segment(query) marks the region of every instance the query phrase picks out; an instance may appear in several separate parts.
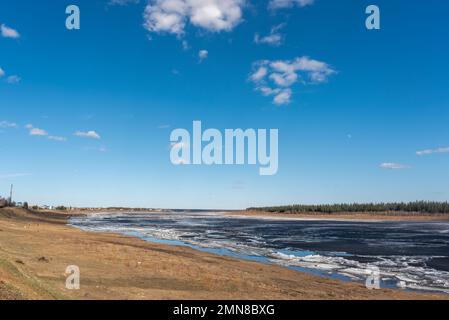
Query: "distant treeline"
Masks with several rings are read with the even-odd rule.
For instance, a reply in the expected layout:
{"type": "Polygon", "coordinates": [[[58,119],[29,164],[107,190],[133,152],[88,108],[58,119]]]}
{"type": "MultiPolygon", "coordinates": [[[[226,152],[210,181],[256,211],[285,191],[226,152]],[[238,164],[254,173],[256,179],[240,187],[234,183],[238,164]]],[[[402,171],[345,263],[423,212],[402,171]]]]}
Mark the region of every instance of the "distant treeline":
{"type": "Polygon", "coordinates": [[[439,202],[417,201],[416,202],[404,203],[377,203],[359,204],[355,203],[351,204],[340,204],[318,205],[295,205],[271,207],[249,208],[246,211],[260,211],[280,213],[327,213],[325,214],[334,213],[356,213],[365,212],[369,213],[373,212],[378,213],[401,213],[399,212],[414,213],[445,214],[449,213],[449,202],[439,202]]]}

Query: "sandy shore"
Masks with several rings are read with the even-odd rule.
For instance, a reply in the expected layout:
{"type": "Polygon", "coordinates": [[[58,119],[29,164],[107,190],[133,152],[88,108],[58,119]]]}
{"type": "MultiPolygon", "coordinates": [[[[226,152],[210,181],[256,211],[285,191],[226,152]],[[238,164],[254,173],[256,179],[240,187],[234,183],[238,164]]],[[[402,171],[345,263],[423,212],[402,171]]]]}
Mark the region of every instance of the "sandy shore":
{"type": "Polygon", "coordinates": [[[304,219],[315,220],[352,220],[375,221],[381,221],[385,220],[392,221],[445,221],[449,220],[449,215],[412,214],[403,213],[394,215],[385,213],[386,214],[376,213],[361,213],[353,214],[355,213],[341,214],[320,214],[298,213],[281,213],[258,211],[232,211],[230,212],[226,212],[227,215],[247,217],[276,218],[304,219]]]}
{"type": "Polygon", "coordinates": [[[267,265],[224,257],[194,250],[189,248],[150,243],[134,238],[121,235],[85,232],[65,225],[67,216],[60,214],[34,214],[18,209],[0,209],[0,299],[446,299],[448,296],[405,292],[397,290],[369,290],[360,284],[330,280],[276,266],[267,265]],[[81,290],[66,290],[65,285],[65,270],[68,265],[77,265],[81,271],[81,290]]]}

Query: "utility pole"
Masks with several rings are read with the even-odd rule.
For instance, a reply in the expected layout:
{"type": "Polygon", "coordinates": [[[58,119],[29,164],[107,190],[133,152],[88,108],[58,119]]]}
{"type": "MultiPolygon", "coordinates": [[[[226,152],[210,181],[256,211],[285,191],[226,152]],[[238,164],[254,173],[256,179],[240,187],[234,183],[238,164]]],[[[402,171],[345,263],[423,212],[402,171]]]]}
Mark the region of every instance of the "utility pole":
{"type": "Polygon", "coordinates": [[[13,204],[12,203],[12,199],[13,189],[13,184],[11,184],[10,191],[9,205],[13,204]]]}

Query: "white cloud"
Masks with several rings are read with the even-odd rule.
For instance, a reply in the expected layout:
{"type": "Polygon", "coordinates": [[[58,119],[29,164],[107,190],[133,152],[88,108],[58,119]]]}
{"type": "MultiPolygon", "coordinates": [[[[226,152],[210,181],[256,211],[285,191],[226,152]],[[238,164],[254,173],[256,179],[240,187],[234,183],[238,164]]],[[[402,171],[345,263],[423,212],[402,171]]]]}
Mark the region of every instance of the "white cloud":
{"type": "Polygon", "coordinates": [[[273,102],[278,105],[289,104],[291,101],[292,92],[291,87],[300,80],[302,84],[316,84],[325,82],[330,76],[337,72],[325,62],[315,60],[305,57],[299,57],[293,60],[278,60],[274,61],[264,60],[258,61],[253,64],[253,72],[249,78],[255,85],[255,89],[260,92],[265,96],[273,96],[273,102]]]}
{"type": "Polygon", "coordinates": [[[81,131],[76,131],[74,134],[75,136],[87,138],[100,139],[101,139],[101,137],[97,132],[93,131],[89,131],[85,132],[81,131]]]}
{"type": "Polygon", "coordinates": [[[289,104],[291,101],[291,97],[292,93],[291,89],[286,89],[284,90],[280,90],[275,96],[273,100],[274,103],[278,105],[289,104]]]}
{"type": "Polygon", "coordinates": [[[24,127],[27,128],[29,130],[30,136],[48,136],[48,132],[43,129],[35,128],[30,124],[28,124],[24,127]]]}
{"type": "Polygon", "coordinates": [[[255,34],[254,38],[254,42],[257,44],[265,44],[273,46],[280,46],[283,42],[284,38],[283,35],[278,32],[281,29],[286,25],[284,24],[279,24],[281,25],[274,26],[271,30],[269,35],[263,36],[258,35],[260,34],[255,34]]]}
{"type": "Polygon", "coordinates": [[[25,128],[29,130],[29,135],[34,136],[48,136],[48,132],[46,130],[38,128],[35,128],[32,124],[29,124],[25,125],[25,128]]]}
{"type": "Polygon", "coordinates": [[[276,72],[270,74],[269,78],[279,86],[285,87],[289,87],[297,81],[298,75],[294,72],[280,73],[276,73],[276,72]]]}
{"type": "Polygon", "coordinates": [[[16,84],[20,82],[21,80],[22,79],[18,76],[16,75],[12,75],[8,77],[7,77],[6,81],[8,82],[6,83],[12,84],[16,84]]]}
{"type": "Polygon", "coordinates": [[[47,137],[47,139],[60,142],[64,142],[68,140],[65,137],[50,135],[49,134],[46,130],[39,128],[34,127],[32,124],[28,124],[24,126],[26,127],[25,128],[29,130],[29,135],[32,136],[43,136],[47,137]]]}
{"type": "Polygon", "coordinates": [[[267,67],[261,66],[259,66],[256,71],[251,74],[250,79],[254,82],[258,82],[260,81],[267,75],[268,71],[267,67]]]}
{"type": "Polygon", "coordinates": [[[270,9],[277,9],[290,8],[294,6],[304,7],[310,5],[311,5],[316,1],[314,0],[270,0],[269,5],[268,5],[270,9]]]}
{"type": "Polygon", "coordinates": [[[30,135],[33,136],[46,136],[48,135],[47,131],[44,130],[39,128],[31,128],[29,132],[30,135]]]}
{"type": "Polygon", "coordinates": [[[1,34],[3,37],[10,38],[19,38],[20,36],[19,32],[16,30],[12,28],[8,27],[4,24],[2,24],[0,28],[1,30],[1,34]]]}
{"type": "Polygon", "coordinates": [[[229,31],[241,22],[242,18],[242,8],[244,4],[244,0],[151,0],[144,10],[144,26],[149,32],[164,33],[171,33],[179,36],[184,34],[187,23],[193,24],[192,25],[212,32],[229,31]]]}
{"type": "Polygon", "coordinates": [[[3,77],[5,75],[5,71],[0,67],[0,77],[3,77]]]}
{"type": "Polygon", "coordinates": [[[17,124],[13,122],[5,121],[0,121],[0,128],[13,128],[17,127],[17,124]]]}
{"type": "Polygon", "coordinates": [[[410,169],[411,167],[407,165],[396,163],[382,163],[380,166],[380,168],[385,169],[393,170],[410,169]]]}
{"type": "Polygon", "coordinates": [[[274,89],[267,87],[262,86],[262,87],[255,88],[259,91],[265,96],[268,96],[276,94],[280,92],[280,89],[274,89]]]}
{"type": "Polygon", "coordinates": [[[198,54],[198,56],[200,60],[200,62],[201,62],[207,58],[208,58],[209,52],[206,50],[200,50],[198,54]]]}
{"type": "Polygon", "coordinates": [[[434,149],[430,149],[418,151],[415,153],[420,156],[438,153],[449,153],[449,147],[442,147],[440,148],[434,149]]]}

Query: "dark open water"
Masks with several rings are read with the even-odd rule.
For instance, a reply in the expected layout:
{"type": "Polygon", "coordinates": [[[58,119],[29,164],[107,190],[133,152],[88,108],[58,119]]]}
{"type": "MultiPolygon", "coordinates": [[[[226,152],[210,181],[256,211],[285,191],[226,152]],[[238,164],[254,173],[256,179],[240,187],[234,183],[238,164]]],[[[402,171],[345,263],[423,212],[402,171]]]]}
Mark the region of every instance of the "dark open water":
{"type": "Polygon", "coordinates": [[[201,250],[269,263],[277,264],[326,276],[358,281],[362,281],[378,267],[380,271],[381,287],[394,287],[398,285],[409,289],[439,291],[449,293],[449,222],[400,222],[394,221],[382,222],[324,221],[230,217],[219,213],[197,212],[164,212],[162,213],[101,213],[71,219],[71,224],[84,230],[121,233],[136,236],[146,240],[182,245],[187,245],[201,250]]]}

